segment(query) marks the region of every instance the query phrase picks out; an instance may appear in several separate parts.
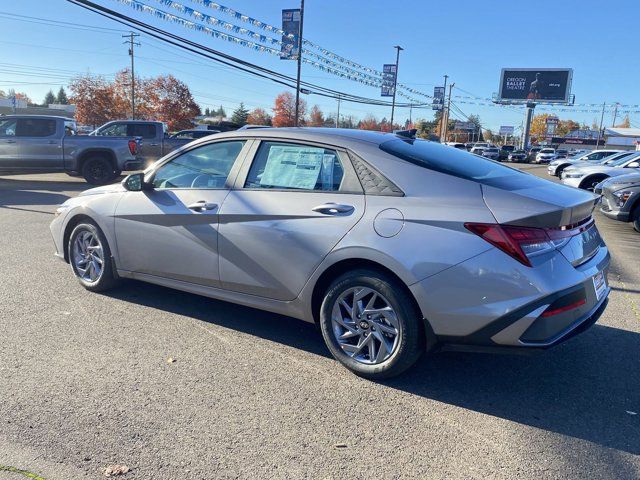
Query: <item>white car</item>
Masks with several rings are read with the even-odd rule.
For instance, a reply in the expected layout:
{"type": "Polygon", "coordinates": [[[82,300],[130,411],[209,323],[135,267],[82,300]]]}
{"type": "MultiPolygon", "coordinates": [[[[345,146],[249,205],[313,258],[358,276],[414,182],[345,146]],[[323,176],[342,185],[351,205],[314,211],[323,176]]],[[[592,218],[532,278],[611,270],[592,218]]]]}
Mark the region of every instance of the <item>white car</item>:
{"type": "Polygon", "coordinates": [[[499,149],[496,147],[487,147],[489,148],[484,148],[481,154],[483,157],[492,159],[493,160],[499,160],[499,149]]]}
{"type": "Polygon", "coordinates": [[[551,148],[544,148],[540,150],[536,156],[535,163],[548,163],[556,159],[556,153],[555,149],[551,148]]]}
{"type": "Polygon", "coordinates": [[[597,150],[583,153],[567,158],[558,159],[550,162],[547,170],[549,175],[560,177],[564,169],[572,165],[579,165],[588,166],[590,163],[583,164],[580,162],[585,162],[598,163],[606,159],[618,159],[613,157],[614,155],[619,154],[629,155],[634,152],[627,152],[619,150],[597,150]]]}
{"type": "Polygon", "coordinates": [[[562,174],[561,180],[563,184],[583,189],[593,190],[597,184],[608,178],[635,172],[629,169],[640,169],[640,152],[633,152],[632,154],[606,164],[598,164],[581,167],[575,166],[566,167],[562,174]]]}

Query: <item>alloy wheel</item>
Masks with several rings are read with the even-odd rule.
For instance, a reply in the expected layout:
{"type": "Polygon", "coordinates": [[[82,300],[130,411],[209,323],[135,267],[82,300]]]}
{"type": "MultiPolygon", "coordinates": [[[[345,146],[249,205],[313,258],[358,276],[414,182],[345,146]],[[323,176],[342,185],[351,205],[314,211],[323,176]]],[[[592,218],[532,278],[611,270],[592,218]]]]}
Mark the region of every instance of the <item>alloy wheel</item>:
{"type": "Polygon", "coordinates": [[[89,230],[82,230],[76,237],[72,247],[72,257],[77,275],[87,282],[96,282],[100,277],[103,271],[104,261],[104,255],[102,246],[97,235],[89,230]]]}
{"type": "Polygon", "coordinates": [[[377,291],[368,287],[354,287],[345,291],[336,299],[332,311],[332,327],[334,336],[343,352],[358,362],[365,364],[379,364],[386,360],[397,350],[401,334],[402,325],[389,301],[377,291]]]}

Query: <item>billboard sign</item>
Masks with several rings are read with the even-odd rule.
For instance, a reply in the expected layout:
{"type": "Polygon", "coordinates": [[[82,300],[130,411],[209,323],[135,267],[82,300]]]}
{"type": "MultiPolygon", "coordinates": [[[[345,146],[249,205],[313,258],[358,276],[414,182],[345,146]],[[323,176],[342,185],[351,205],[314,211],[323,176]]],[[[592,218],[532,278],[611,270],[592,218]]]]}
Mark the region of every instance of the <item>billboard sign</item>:
{"type": "Polygon", "coordinates": [[[288,60],[297,60],[300,48],[299,38],[300,24],[300,9],[282,9],[282,28],[283,32],[282,39],[280,58],[288,60]]]}
{"type": "Polygon", "coordinates": [[[476,124],[472,122],[455,121],[454,130],[475,130],[476,128],[476,124]]]}
{"type": "Polygon", "coordinates": [[[396,64],[383,64],[383,71],[381,91],[381,97],[393,97],[396,78],[396,71],[397,67],[396,64]]]}
{"type": "Polygon", "coordinates": [[[442,110],[444,105],[445,88],[436,86],[434,89],[432,108],[434,110],[442,110]]]}
{"type": "Polygon", "coordinates": [[[512,126],[500,126],[499,131],[499,135],[503,136],[504,135],[513,135],[514,131],[514,127],[512,126]]]}
{"type": "Polygon", "coordinates": [[[513,103],[545,102],[552,103],[568,103],[570,98],[573,69],[550,69],[546,68],[536,69],[502,68],[498,93],[498,102],[513,103]]]}

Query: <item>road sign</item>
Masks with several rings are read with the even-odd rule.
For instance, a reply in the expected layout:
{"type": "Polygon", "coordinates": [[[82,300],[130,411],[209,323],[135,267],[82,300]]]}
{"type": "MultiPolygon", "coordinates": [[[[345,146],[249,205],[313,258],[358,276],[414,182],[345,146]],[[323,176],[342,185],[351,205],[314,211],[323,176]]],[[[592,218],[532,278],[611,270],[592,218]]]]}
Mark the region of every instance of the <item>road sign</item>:
{"type": "Polygon", "coordinates": [[[503,136],[506,135],[513,135],[514,131],[514,127],[512,126],[500,126],[499,131],[499,135],[503,136]]]}
{"type": "Polygon", "coordinates": [[[297,60],[300,50],[299,31],[300,33],[300,9],[282,9],[282,28],[283,32],[282,39],[280,58],[288,60],[297,60]]]}
{"type": "Polygon", "coordinates": [[[474,130],[477,128],[476,127],[475,123],[471,122],[456,121],[454,126],[454,130],[474,130]]]}
{"type": "Polygon", "coordinates": [[[381,97],[393,97],[396,78],[397,67],[396,64],[383,64],[383,71],[381,93],[381,97]]]}
{"type": "Polygon", "coordinates": [[[445,89],[444,87],[440,87],[436,86],[434,89],[432,108],[434,110],[442,110],[444,105],[445,89]]]}

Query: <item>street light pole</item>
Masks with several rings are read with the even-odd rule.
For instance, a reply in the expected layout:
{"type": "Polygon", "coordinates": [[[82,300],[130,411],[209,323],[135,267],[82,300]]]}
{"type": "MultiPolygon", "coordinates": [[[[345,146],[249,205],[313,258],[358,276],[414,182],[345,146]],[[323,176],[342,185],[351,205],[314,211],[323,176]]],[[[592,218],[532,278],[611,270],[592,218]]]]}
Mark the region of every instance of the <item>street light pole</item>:
{"type": "Polygon", "coordinates": [[[337,101],[338,101],[337,105],[337,109],[336,122],[335,124],[336,128],[339,128],[340,109],[340,107],[341,99],[340,94],[338,94],[337,101]]]}
{"type": "Polygon", "coordinates": [[[122,35],[123,38],[127,38],[129,39],[123,43],[129,43],[129,54],[131,58],[131,103],[132,119],[135,120],[135,84],[134,61],[134,46],[136,45],[140,46],[140,44],[134,41],[135,37],[139,37],[139,34],[133,33],[135,32],[131,32],[127,35],[122,35]]]}
{"type": "Polygon", "coordinates": [[[404,50],[401,46],[397,45],[393,47],[397,50],[395,69],[394,82],[393,92],[392,105],[391,120],[390,122],[391,126],[392,131],[393,129],[393,125],[395,108],[396,94],[397,84],[399,59],[400,51],[404,50]]]}
{"type": "Polygon", "coordinates": [[[601,119],[599,127],[597,140],[596,149],[597,151],[599,148],[599,143],[601,138],[603,126],[604,114],[605,114],[606,102],[603,102],[601,117],[601,119]]]}
{"type": "Polygon", "coordinates": [[[302,52],[303,40],[302,42],[303,28],[304,4],[304,0],[301,0],[300,13],[300,24],[297,41],[298,45],[297,69],[296,92],[295,105],[295,109],[294,126],[299,126],[299,112],[300,90],[301,65],[302,61],[302,52]]]}

